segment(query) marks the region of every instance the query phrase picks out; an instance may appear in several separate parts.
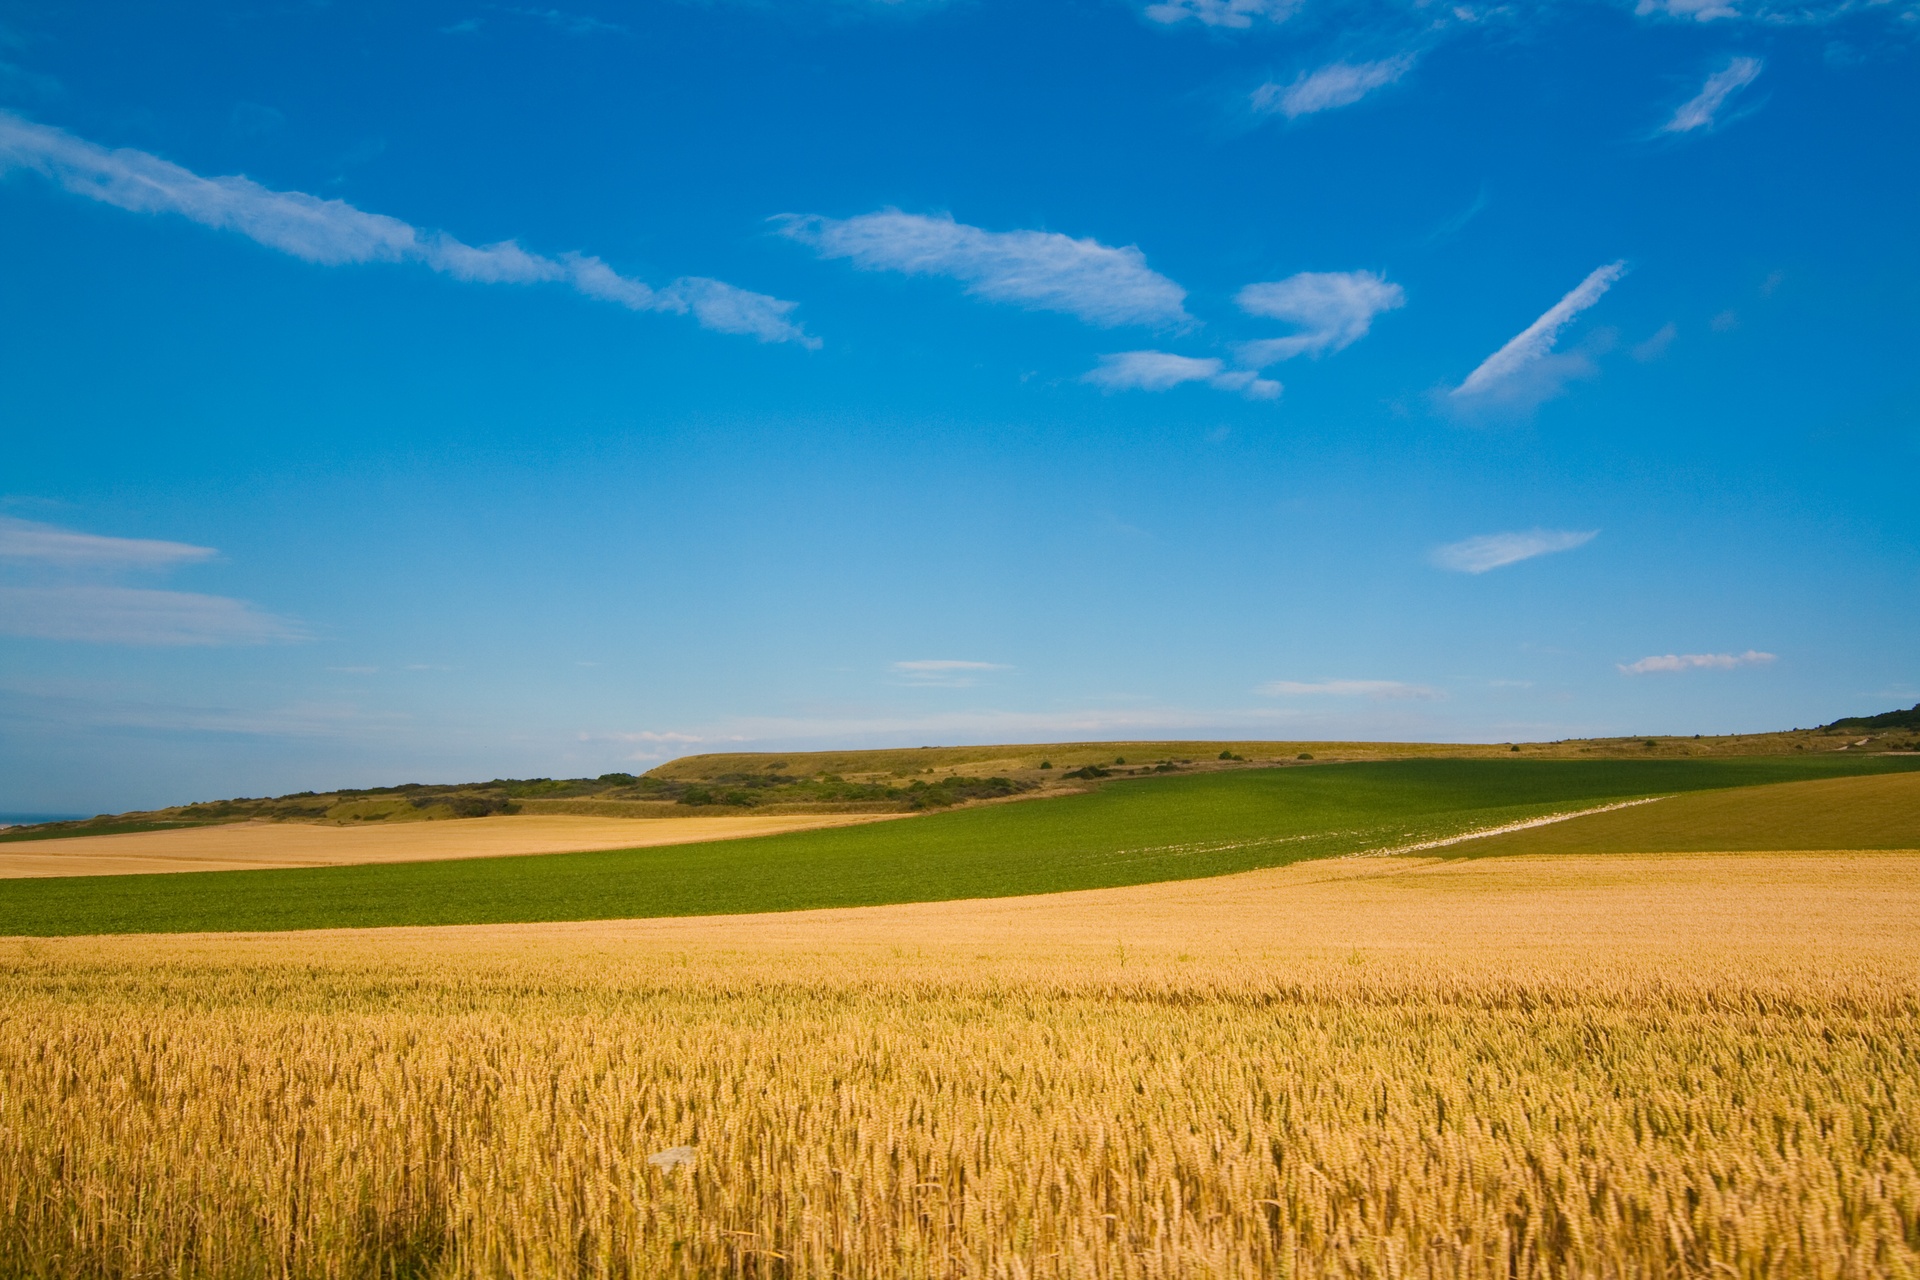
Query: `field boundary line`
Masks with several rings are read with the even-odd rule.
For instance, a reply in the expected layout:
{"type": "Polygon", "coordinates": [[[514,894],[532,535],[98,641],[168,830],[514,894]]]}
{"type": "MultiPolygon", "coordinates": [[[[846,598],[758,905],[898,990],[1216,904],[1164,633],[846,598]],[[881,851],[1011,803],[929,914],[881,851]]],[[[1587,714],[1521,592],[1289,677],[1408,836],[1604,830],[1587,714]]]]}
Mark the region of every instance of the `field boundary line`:
{"type": "Polygon", "coordinates": [[[1448,846],[1488,837],[1534,828],[1583,817],[1654,803],[1670,797],[1656,796],[1608,804],[1583,810],[1545,816],[1416,843],[1343,855],[1349,858],[1384,857],[1448,846]]]}

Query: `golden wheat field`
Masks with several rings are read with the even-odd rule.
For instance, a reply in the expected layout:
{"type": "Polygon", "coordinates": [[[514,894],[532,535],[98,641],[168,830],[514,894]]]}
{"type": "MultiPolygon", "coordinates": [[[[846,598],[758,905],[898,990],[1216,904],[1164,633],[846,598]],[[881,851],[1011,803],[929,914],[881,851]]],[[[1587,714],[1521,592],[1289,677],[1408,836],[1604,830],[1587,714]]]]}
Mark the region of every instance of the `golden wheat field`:
{"type": "Polygon", "coordinates": [[[804,814],[631,818],[538,814],[360,827],[265,821],[0,844],[0,878],[111,875],[349,865],[360,863],[423,861],[657,846],[751,837],[890,819],[898,815],[804,814]]]}
{"type": "Polygon", "coordinates": [[[15,1276],[448,1277],[1904,1276],[1920,1261],[1920,854],[1755,854],[1320,862],[1216,880],[1035,898],[713,919],[215,937],[0,942],[0,1271],[15,1276]],[[647,1158],[684,1145],[691,1163],[647,1158]]]}

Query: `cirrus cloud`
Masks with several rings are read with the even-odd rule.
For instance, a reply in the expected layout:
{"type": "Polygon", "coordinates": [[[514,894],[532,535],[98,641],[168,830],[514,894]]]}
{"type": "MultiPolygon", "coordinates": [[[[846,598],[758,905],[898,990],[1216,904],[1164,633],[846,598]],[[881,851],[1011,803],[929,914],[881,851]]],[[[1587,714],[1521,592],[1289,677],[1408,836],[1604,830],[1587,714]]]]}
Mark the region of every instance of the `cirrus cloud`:
{"type": "Polygon", "coordinates": [[[0,109],[0,176],[16,168],[39,173],[69,192],[131,212],[176,215],[210,228],[235,232],[262,245],[314,264],[415,263],[465,282],[491,284],[560,283],[585,296],[642,311],[690,314],[705,328],[775,342],[820,345],[788,316],[797,304],[701,277],[683,277],[661,290],[619,274],[598,258],[574,253],[554,258],[530,252],[511,240],[475,247],[442,232],[425,231],[390,216],[366,212],[348,203],[295,191],[275,191],[240,175],[208,178],[148,153],[129,148],[111,149],[0,109]]]}
{"type": "Polygon", "coordinates": [[[915,673],[936,673],[958,671],[984,671],[1009,669],[1005,664],[980,661],[941,659],[925,659],[899,661],[891,664],[892,669],[902,672],[915,673]]]}
{"type": "Polygon", "coordinates": [[[901,660],[890,664],[890,669],[910,685],[949,687],[971,687],[980,674],[1012,669],[1006,664],[972,660],[940,659],[901,660]]]}
{"type": "Polygon", "coordinates": [[[1723,0],[1639,0],[1634,11],[1638,17],[1659,14],[1678,19],[1704,23],[1720,19],[1742,17],[1736,5],[1723,0]]]}
{"type": "Polygon", "coordinates": [[[1275,23],[1284,22],[1299,6],[1299,0],[1161,0],[1146,6],[1143,12],[1151,20],[1165,24],[1178,24],[1191,19],[1203,25],[1233,29],[1248,29],[1257,18],[1275,23]]]}
{"type": "Polygon", "coordinates": [[[1212,357],[1191,357],[1155,350],[1137,350],[1101,355],[1099,365],[1082,376],[1081,380],[1109,392],[1126,390],[1165,391],[1186,383],[1204,383],[1219,390],[1234,392],[1253,400],[1274,400],[1281,395],[1283,388],[1279,382],[1261,378],[1250,370],[1227,370],[1223,361],[1212,357]]]}
{"type": "Polygon", "coordinates": [[[215,549],[170,541],[124,538],[84,533],[12,517],[0,517],[0,560],[65,569],[93,569],[124,568],[157,569],[215,558],[215,549]]]}
{"type": "Polygon", "coordinates": [[[1615,664],[1621,672],[1633,675],[1656,673],[1673,673],[1704,669],[1731,669],[1744,666],[1769,664],[1777,659],[1775,654],[1750,649],[1743,653],[1685,654],[1672,654],[1648,656],[1631,663],[1615,664]]]}
{"type": "Polygon", "coordinates": [[[1287,321],[1300,327],[1300,333],[1239,344],[1234,350],[1243,364],[1257,368],[1302,355],[1319,356],[1347,348],[1368,333],[1375,315],[1404,306],[1405,290],[1376,273],[1365,270],[1349,272],[1304,272],[1279,281],[1245,285],[1236,296],[1236,303],[1248,314],[1287,321]]]}
{"type": "Polygon", "coordinates": [[[1415,64],[1414,54],[1404,54],[1392,58],[1360,63],[1336,62],[1300,75],[1287,85],[1269,81],[1254,90],[1250,98],[1252,109],[1261,114],[1280,114],[1292,119],[1354,104],[1372,92],[1397,82],[1415,64]]]}
{"type": "Polygon", "coordinates": [[[0,634],[33,639],[166,647],[252,645],[299,639],[304,635],[292,622],[259,611],[239,600],[203,594],[101,585],[71,585],[50,587],[0,587],[0,634]]]}
{"type": "Polygon", "coordinates": [[[302,639],[305,632],[294,622],[258,610],[243,601],[214,595],[113,585],[112,578],[129,573],[162,571],[217,558],[215,549],[166,540],[121,538],[77,531],[11,517],[0,517],[0,568],[14,581],[0,585],[0,635],[41,640],[157,646],[251,645],[302,639]]]}
{"type": "Polygon", "coordinates": [[[1504,566],[1540,556],[1574,549],[1584,545],[1597,536],[1598,530],[1581,531],[1537,529],[1481,535],[1438,547],[1432,554],[1432,561],[1441,568],[1476,575],[1504,566]]]}
{"type": "Polygon", "coordinates": [[[1435,700],[1444,696],[1439,690],[1426,686],[1388,680],[1364,680],[1335,679],[1312,682],[1270,681],[1257,687],[1256,692],[1270,696],[1311,696],[1362,697],[1380,700],[1435,700]]]}
{"type": "Polygon", "coordinates": [[[1568,377],[1592,372],[1588,362],[1579,356],[1557,357],[1552,353],[1560,333],[1576,316],[1595,304],[1628,269],[1623,259],[1595,269],[1548,310],[1479,365],[1449,395],[1454,403],[1463,407],[1482,405],[1527,408],[1561,392],[1568,377]]]}
{"type": "Polygon", "coordinates": [[[847,219],[787,214],[774,219],[782,234],[813,249],[821,258],[849,260],[856,268],[948,277],[962,283],[967,293],[986,300],[1070,315],[1104,328],[1132,324],[1185,325],[1193,320],[1184,308],[1185,290],[1147,266],[1145,255],[1135,246],[1109,246],[1092,239],[1030,229],[997,232],[958,222],[950,215],[920,215],[889,208],[847,219]]]}
{"type": "Polygon", "coordinates": [[[1759,58],[1733,57],[1726,67],[1708,77],[1697,94],[1678,108],[1670,120],[1660,128],[1662,133],[1684,133],[1714,126],[1719,112],[1734,95],[1758,78],[1763,66],[1759,58]]]}

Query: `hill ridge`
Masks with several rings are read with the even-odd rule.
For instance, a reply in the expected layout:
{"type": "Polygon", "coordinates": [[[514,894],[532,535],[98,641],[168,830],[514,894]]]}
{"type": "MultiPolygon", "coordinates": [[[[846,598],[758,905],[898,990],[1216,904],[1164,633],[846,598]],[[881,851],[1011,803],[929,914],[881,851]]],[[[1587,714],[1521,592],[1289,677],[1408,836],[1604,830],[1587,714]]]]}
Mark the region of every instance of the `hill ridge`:
{"type": "Polygon", "coordinates": [[[440,820],[518,813],[565,813],[634,818],[736,813],[863,813],[911,812],[1080,791],[1098,778],[1376,760],[1501,758],[1570,759],[1786,755],[1827,751],[1920,749],[1920,743],[1888,732],[1920,727],[1920,704],[1914,710],[1843,719],[1818,728],[1758,734],[1587,738],[1546,742],[1446,743],[1297,740],[1135,740],[853,749],[803,752],[719,752],[677,757],[639,775],[619,771],[572,779],[535,778],[305,791],[274,797],[236,798],[0,829],[0,842],[157,830],[257,820],[345,825],[440,820]]]}

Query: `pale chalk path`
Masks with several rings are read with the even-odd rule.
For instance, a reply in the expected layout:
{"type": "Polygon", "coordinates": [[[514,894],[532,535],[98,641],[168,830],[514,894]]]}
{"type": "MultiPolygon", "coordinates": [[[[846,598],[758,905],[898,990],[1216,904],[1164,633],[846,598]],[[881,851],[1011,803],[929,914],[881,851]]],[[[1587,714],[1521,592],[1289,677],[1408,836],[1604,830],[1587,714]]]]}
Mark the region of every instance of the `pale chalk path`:
{"type": "Polygon", "coordinates": [[[906,814],[791,814],[671,818],[610,818],[564,815],[523,815],[350,827],[297,823],[250,822],[217,826],[0,844],[0,878],[103,875],[310,867],[540,854],[659,846],[750,837],[892,819],[906,814]]]}

